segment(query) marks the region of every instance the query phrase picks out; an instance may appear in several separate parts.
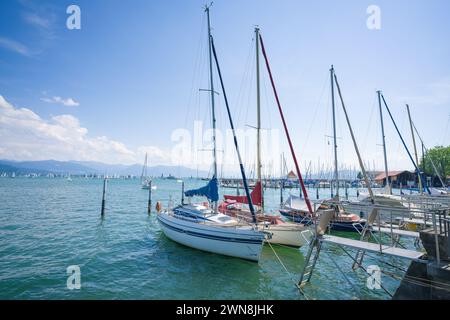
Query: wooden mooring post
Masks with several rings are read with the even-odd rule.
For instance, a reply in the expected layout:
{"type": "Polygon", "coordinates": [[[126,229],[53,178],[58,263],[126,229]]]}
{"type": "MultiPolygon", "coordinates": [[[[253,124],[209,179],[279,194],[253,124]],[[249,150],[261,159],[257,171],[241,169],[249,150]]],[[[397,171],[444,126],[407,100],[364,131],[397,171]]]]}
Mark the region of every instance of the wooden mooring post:
{"type": "Polygon", "coordinates": [[[152,200],[152,182],[150,179],[148,183],[149,188],[148,203],[148,212],[149,216],[151,214],[152,200]]]}
{"type": "Polygon", "coordinates": [[[105,209],[105,204],[106,200],[105,198],[107,183],[107,179],[106,177],[104,178],[103,187],[102,201],[101,210],[101,215],[102,219],[104,217],[105,209]]]}

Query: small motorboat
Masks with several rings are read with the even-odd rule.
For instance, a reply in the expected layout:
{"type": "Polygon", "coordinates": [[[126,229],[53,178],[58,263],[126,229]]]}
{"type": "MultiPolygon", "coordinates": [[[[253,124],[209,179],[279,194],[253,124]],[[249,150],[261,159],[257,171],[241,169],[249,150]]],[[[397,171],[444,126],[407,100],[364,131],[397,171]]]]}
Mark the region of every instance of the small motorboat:
{"type": "MultiPolygon", "coordinates": [[[[316,212],[319,215],[321,210],[334,209],[335,213],[330,222],[329,228],[334,231],[338,231],[361,232],[366,224],[366,220],[353,213],[348,213],[340,206],[336,204],[326,204],[323,202],[318,205],[316,212]]],[[[280,214],[287,219],[294,222],[303,224],[307,226],[313,224],[313,217],[309,213],[305,201],[300,197],[291,195],[283,205],[280,210],[280,214]]]]}

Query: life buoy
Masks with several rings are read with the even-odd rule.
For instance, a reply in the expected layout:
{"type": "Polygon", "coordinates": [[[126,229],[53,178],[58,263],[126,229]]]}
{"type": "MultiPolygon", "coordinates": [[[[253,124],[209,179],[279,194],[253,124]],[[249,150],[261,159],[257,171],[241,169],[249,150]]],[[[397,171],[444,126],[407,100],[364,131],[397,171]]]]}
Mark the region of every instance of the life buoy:
{"type": "Polygon", "coordinates": [[[161,211],[162,207],[160,202],[158,201],[156,204],[156,211],[159,213],[161,211]]]}

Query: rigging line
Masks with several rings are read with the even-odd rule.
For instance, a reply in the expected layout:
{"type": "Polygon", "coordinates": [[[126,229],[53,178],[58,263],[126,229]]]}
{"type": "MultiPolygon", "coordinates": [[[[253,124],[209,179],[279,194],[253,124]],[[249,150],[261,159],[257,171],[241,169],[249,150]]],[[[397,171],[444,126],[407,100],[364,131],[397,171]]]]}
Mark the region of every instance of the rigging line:
{"type": "MultiPolygon", "coordinates": [[[[249,106],[253,104],[252,103],[251,101],[253,97],[251,93],[252,91],[253,93],[254,83],[254,77],[256,73],[256,59],[252,59],[250,71],[250,79],[248,87],[247,100],[246,106],[244,107],[245,113],[244,122],[244,126],[248,121],[249,106]]],[[[253,54],[252,57],[254,56],[253,54]]]]}
{"type": "MultiPolygon", "coordinates": [[[[435,172],[435,173],[438,177],[443,188],[445,188],[446,187],[438,171],[432,158],[430,156],[429,159],[435,172]]],[[[424,149],[427,154],[428,152],[428,150],[415,125],[413,121],[411,121],[413,125],[415,131],[421,142],[424,149]]],[[[425,164],[422,165],[425,167],[425,164]]]]}
{"type": "Polygon", "coordinates": [[[236,151],[239,161],[241,173],[245,191],[247,198],[249,208],[252,215],[253,223],[257,224],[256,223],[256,216],[249,189],[241,156],[239,150],[237,139],[233,122],[227,98],[222,76],[215,48],[213,37],[211,35],[211,45],[214,56],[215,61],[217,70],[219,77],[223,95],[227,111],[228,117],[233,134],[234,138],[234,143],[236,151]]]}
{"type": "Polygon", "coordinates": [[[254,43],[254,39],[252,36],[252,40],[250,43],[246,61],[244,69],[244,73],[240,83],[238,94],[236,98],[236,101],[235,106],[236,104],[238,110],[236,119],[237,124],[241,122],[242,109],[243,101],[243,97],[245,90],[246,87],[248,83],[247,80],[249,76],[250,70],[250,64],[254,50],[253,47],[254,43]]]}
{"type": "MultiPolygon", "coordinates": [[[[403,132],[404,130],[405,123],[405,119],[406,115],[404,113],[403,116],[401,119],[400,131],[403,132]]],[[[402,143],[401,141],[397,141],[397,147],[396,152],[399,153],[400,153],[402,145],[402,143]]],[[[399,163],[399,161],[398,157],[396,157],[395,156],[394,161],[396,167],[399,163]]],[[[391,180],[390,182],[392,185],[392,180],[390,179],[391,180]]]]}
{"type": "Polygon", "coordinates": [[[329,81],[329,72],[327,71],[324,83],[322,87],[322,90],[317,103],[314,109],[314,112],[312,120],[307,131],[306,140],[304,148],[307,149],[309,142],[310,139],[309,139],[313,125],[317,116],[318,111],[319,109],[319,105],[321,104],[325,91],[326,88],[329,81]]]}
{"type": "Polygon", "coordinates": [[[196,56],[194,64],[194,70],[193,75],[191,81],[191,87],[188,102],[188,108],[186,108],[185,127],[186,129],[187,125],[188,117],[192,100],[193,99],[194,91],[194,87],[195,83],[199,80],[198,76],[199,70],[201,71],[200,65],[202,60],[201,55],[203,47],[203,41],[202,41],[205,23],[205,17],[203,14],[200,30],[199,43],[198,41],[196,56]]]}
{"type": "MultiPolygon", "coordinates": [[[[395,122],[388,106],[386,102],[383,94],[381,94],[382,99],[390,117],[403,144],[408,154],[408,155],[416,170],[416,172],[420,177],[421,180],[424,181],[423,177],[417,165],[412,157],[412,156],[404,141],[402,136],[395,122]]],[[[425,185],[426,191],[427,189],[428,194],[431,194],[431,192],[427,185],[425,185]]]]}
{"type": "Polygon", "coordinates": [[[269,128],[272,129],[271,115],[269,107],[268,89],[267,88],[266,78],[264,77],[262,77],[263,88],[265,100],[265,105],[267,113],[266,119],[267,118],[269,124],[269,128]]]}
{"type": "Polygon", "coordinates": [[[373,98],[373,100],[370,114],[369,119],[369,125],[367,126],[365,135],[363,140],[362,147],[361,149],[365,155],[367,151],[367,145],[368,137],[370,129],[372,129],[372,121],[374,112],[376,105],[376,96],[374,93],[373,98]]]}
{"type": "MultiPolygon", "coordinates": [[[[331,115],[330,108],[326,107],[325,110],[325,126],[323,131],[327,134],[324,137],[325,141],[323,145],[323,153],[325,156],[325,161],[327,162],[327,166],[328,166],[328,162],[332,157],[333,152],[330,148],[330,140],[329,136],[332,134],[328,134],[328,133],[332,131],[332,121],[329,120],[331,115]]],[[[331,94],[330,90],[326,90],[326,98],[327,104],[331,104],[331,94]]]]}
{"type": "Polygon", "coordinates": [[[301,187],[303,191],[303,195],[308,208],[308,212],[313,216],[313,212],[309,197],[303,181],[299,166],[296,158],[295,153],[290,137],[289,133],[279,99],[274,82],[269,63],[266,53],[264,45],[261,34],[260,33],[259,38],[261,45],[262,52],[265,60],[266,66],[271,82],[274,94],[278,107],[280,115],[282,120],[286,135],[290,148],[291,152],[295,165],[298,177],[301,187]]]}

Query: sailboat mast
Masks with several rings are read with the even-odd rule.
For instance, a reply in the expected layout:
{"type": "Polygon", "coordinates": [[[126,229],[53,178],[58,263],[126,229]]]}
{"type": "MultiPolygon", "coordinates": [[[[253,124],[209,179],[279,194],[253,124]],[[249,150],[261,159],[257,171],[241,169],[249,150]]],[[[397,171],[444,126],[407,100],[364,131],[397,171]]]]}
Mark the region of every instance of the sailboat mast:
{"type": "Polygon", "coordinates": [[[384,159],[385,171],[386,183],[386,187],[388,191],[389,194],[392,194],[392,189],[391,191],[389,180],[388,169],[387,156],[385,139],[384,126],[383,115],[382,111],[381,98],[381,91],[379,90],[377,91],[379,107],[380,120],[382,137],[382,142],[384,159]]]}
{"type": "Polygon", "coordinates": [[[334,81],[335,81],[339,96],[346,120],[349,130],[353,143],[355,151],[357,155],[359,164],[363,175],[364,180],[367,186],[370,198],[373,204],[374,199],[374,195],[372,190],[368,176],[364,166],[356,140],[350,122],[344,102],[340,88],[337,78],[337,77],[334,73],[334,81]]]}
{"type": "MultiPolygon", "coordinates": [[[[406,104],[408,116],[410,124],[411,133],[412,135],[412,139],[415,155],[416,164],[419,165],[419,162],[417,150],[415,139],[415,137],[412,120],[411,119],[410,109],[408,104],[406,104]]],[[[419,189],[420,193],[423,194],[423,189],[421,177],[422,176],[418,175],[418,179],[419,189]]]]}
{"type": "Polygon", "coordinates": [[[235,148],[237,154],[240,167],[241,174],[249,208],[252,215],[253,223],[257,223],[256,215],[252,201],[249,189],[245,172],[241,156],[239,149],[237,138],[230,110],[223,80],[218,61],[217,55],[212,36],[211,38],[211,43],[217,70],[222,91],[226,107],[231,129],[232,129],[233,137],[235,148]]]}
{"type": "Polygon", "coordinates": [[[259,39],[261,46],[262,52],[271,83],[276,102],[279,110],[280,115],[288,142],[292,157],[294,162],[298,177],[300,185],[303,191],[304,196],[308,211],[312,216],[313,212],[313,209],[306,189],[303,180],[297,160],[291,139],[289,133],[278,95],[270,67],[267,55],[265,50],[264,43],[262,39],[261,35],[259,35],[259,39]]]}
{"type": "MultiPolygon", "coordinates": [[[[424,181],[422,177],[422,173],[418,167],[418,165],[414,160],[402,136],[394,119],[389,108],[383,95],[381,95],[381,97],[388,113],[394,126],[407,153],[410,160],[413,164],[417,175],[421,177],[422,181],[424,181]]],[[[428,194],[432,194],[429,188],[425,185],[426,191],[427,189],[428,194]]]]}
{"type": "Polygon", "coordinates": [[[212,50],[212,46],[211,42],[212,40],[210,20],[210,9],[209,11],[210,6],[205,6],[205,10],[207,14],[208,38],[208,44],[209,62],[210,84],[211,108],[212,121],[213,137],[213,176],[217,177],[217,164],[216,141],[216,128],[215,107],[215,99],[214,95],[215,93],[214,88],[213,73],[212,50]]]}
{"type": "Polygon", "coordinates": [[[260,74],[259,51],[259,28],[255,26],[256,58],[256,91],[257,113],[257,129],[256,127],[257,133],[257,181],[260,182],[261,202],[261,208],[263,212],[264,206],[264,200],[262,180],[261,169],[262,169],[261,158],[261,124],[260,101],[260,74]]]}
{"type": "Polygon", "coordinates": [[[336,196],[339,197],[339,180],[338,171],[337,144],[336,129],[335,108],[334,86],[334,68],[332,64],[330,71],[331,89],[332,114],[333,120],[333,129],[334,151],[334,176],[336,191],[336,196]]]}
{"type": "MultiPolygon", "coordinates": [[[[213,133],[213,177],[217,177],[217,155],[216,148],[217,150],[216,141],[216,129],[215,106],[215,100],[214,93],[215,95],[214,87],[213,74],[212,51],[212,40],[210,20],[210,9],[209,11],[210,6],[205,6],[205,10],[207,14],[208,36],[208,42],[209,62],[210,84],[211,106],[212,125],[213,133]]],[[[217,212],[217,200],[214,203],[214,211],[217,212]]]]}

